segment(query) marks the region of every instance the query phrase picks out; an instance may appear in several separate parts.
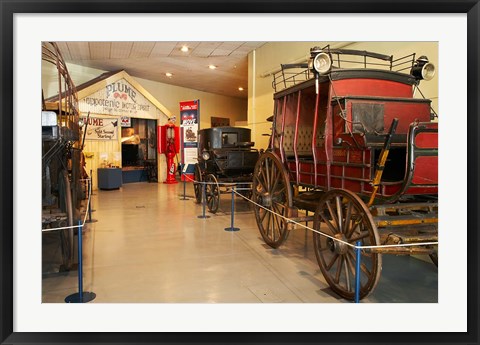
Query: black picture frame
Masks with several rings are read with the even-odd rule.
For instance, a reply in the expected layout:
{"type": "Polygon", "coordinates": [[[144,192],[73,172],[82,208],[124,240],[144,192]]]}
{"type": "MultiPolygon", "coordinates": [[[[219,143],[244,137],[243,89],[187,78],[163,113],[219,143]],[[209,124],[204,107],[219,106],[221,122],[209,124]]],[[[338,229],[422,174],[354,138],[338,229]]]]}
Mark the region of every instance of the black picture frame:
{"type": "Polygon", "coordinates": [[[381,0],[329,0],[269,1],[209,0],[203,1],[183,0],[146,0],[134,1],[122,0],[110,1],[106,0],[94,1],[40,0],[36,1],[18,0],[0,0],[1,22],[0,44],[1,54],[1,85],[0,103],[1,151],[0,188],[1,192],[0,217],[2,224],[0,235],[1,248],[0,253],[0,340],[2,344],[108,344],[176,344],[199,343],[208,344],[219,343],[224,344],[243,343],[258,344],[262,343],[281,344],[319,343],[324,344],[423,344],[479,344],[478,329],[478,266],[478,235],[479,160],[479,46],[480,36],[479,23],[480,7],[479,0],[421,0],[413,2],[406,0],[385,1],[381,0]],[[319,333],[196,333],[61,333],[25,333],[13,332],[13,206],[12,202],[16,197],[13,193],[13,182],[15,175],[13,168],[13,33],[13,16],[17,13],[237,13],[299,13],[308,11],[315,13],[343,13],[347,10],[351,13],[467,13],[468,70],[467,83],[468,103],[467,107],[468,115],[467,146],[468,162],[467,170],[468,200],[458,200],[467,207],[468,243],[467,285],[468,289],[468,331],[464,333],[319,333]]]}

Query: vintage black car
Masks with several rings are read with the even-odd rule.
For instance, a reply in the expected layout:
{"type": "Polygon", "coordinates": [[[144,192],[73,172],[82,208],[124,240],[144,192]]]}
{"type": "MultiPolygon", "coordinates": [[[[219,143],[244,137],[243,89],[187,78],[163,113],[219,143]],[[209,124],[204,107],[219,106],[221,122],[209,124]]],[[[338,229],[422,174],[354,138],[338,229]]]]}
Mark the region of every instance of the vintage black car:
{"type": "Polygon", "coordinates": [[[248,197],[251,195],[250,186],[255,165],[259,156],[259,151],[253,148],[254,144],[251,140],[251,130],[247,128],[231,127],[215,127],[213,128],[203,129],[198,131],[198,162],[195,166],[195,175],[194,190],[197,203],[202,203],[202,182],[206,182],[205,187],[205,193],[206,201],[209,211],[215,213],[218,209],[220,192],[220,187],[231,187],[235,184],[240,193],[248,197]]]}

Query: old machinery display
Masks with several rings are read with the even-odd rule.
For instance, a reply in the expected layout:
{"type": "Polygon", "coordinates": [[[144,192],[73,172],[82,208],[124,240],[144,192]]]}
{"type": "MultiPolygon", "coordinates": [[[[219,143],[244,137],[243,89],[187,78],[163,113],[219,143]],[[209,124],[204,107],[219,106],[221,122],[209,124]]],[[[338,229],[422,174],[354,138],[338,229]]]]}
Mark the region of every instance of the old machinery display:
{"type": "MultiPolygon", "coordinates": [[[[84,195],[81,179],[85,177],[81,140],[81,125],[76,88],[69,74],[66,64],[56,43],[52,42],[42,42],[42,60],[55,65],[57,69],[58,89],[58,94],[47,100],[42,99],[42,228],[68,227],[77,224],[81,201],[84,195]]],[[[74,238],[74,228],[59,231],[61,239],[62,264],[61,269],[69,270],[73,264],[74,238]]]]}

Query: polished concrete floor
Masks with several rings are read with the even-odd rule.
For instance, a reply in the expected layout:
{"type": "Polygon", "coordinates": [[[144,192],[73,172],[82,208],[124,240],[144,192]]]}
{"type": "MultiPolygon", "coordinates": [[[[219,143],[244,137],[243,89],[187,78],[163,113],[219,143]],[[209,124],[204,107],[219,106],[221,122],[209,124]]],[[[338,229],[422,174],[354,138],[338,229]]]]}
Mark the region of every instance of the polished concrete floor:
{"type": "MultiPolygon", "coordinates": [[[[222,194],[219,212],[205,219],[197,217],[202,214],[202,206],[194,202],[192,185],[187,183],[186,192],[187,200],[183,200],[183,184],[171,185],[144,182],[124,184],[121,189],[108,191],[102,190],[94,191],[92,198],[93,209],[92,218],[97,221],[86,225],[84,232],[83,252],[84,258],[84,291],[94,291],[97,297],[92,303],[227,303],[351,303],[338,297],[330,290],[319,269],[313,250],[312,234],[306,229],[293,230],[285,244],[278,249],[272,249],[264,243],[257,228],[251,204],[239,198],[235,201],[235,226],[241,230],[233,232],[223,230],[230,225],[230,194],[222,194]]],[[[361,303],[388,302],[413,302],[434,303],[438,302],[438,269],[430,262],[413,257],[384,255],[381,277],[375,291],[361,303]]],[[[66,296],[78,291],[77,271],[58,272],[58,256],[60,251],[56,234],[47,232],[44,236],[42,293],[43,303],[63,303],[66,296]]]]}

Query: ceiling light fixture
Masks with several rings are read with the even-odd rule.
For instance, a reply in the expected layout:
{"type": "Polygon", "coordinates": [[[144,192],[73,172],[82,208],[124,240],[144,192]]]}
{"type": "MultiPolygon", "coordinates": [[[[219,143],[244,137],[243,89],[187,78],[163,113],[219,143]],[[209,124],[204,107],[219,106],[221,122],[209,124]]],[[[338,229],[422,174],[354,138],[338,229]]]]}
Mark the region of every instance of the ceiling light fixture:
{"type": "Polygon", "coordinates": [[[218,67],[212,64],[211,64],[207,67],[210,67],[208,68],[213,70],[217,68],[218,67]]]}
{"type": "Polygon", "coordinates": [[[188,52],[189,50],[189,48],[185,45],[183,46],[182,46],[180,50],[183,52],[188,52]]]}
{"type": "Polygon", "coordinates": [[[165,75],[169,78],[170,78],[174,75],[172,73],[168,72],[166,72],[165,75]]]}

